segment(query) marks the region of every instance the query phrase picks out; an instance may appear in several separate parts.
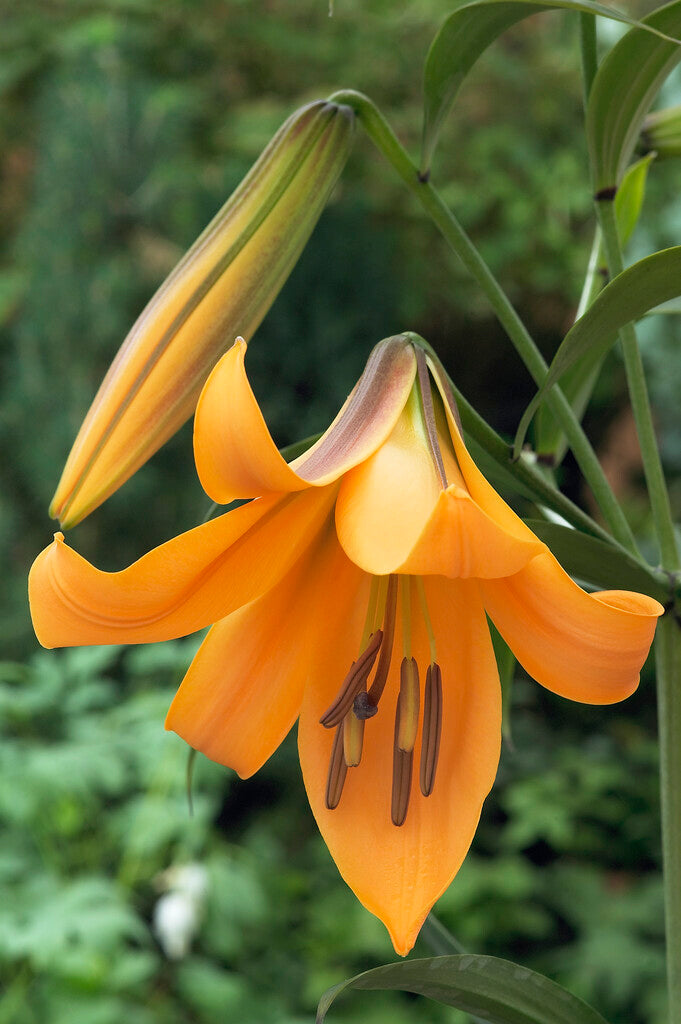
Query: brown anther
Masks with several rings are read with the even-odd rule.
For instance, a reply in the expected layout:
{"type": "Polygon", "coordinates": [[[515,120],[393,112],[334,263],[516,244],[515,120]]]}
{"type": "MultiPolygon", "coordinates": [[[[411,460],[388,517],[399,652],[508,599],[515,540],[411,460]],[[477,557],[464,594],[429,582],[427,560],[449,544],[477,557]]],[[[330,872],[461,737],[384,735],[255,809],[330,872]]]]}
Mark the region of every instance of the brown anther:
{"type": "Polygon", "coordinates": [[[358,766],[361,760],[363,745],[365,720],[359,719],[351,710],[343,720],[343,743],[344,759],[347,767],[354,767],[358,766]]]}
{"type": "Polygon", "coordinates": [[[442,692],[441,671],[438,664],[434,663],[428,666],[425,684],[420,773],[420,788],[423,795],[427,797],[432,793],[434,784],[439,752],[442,726],[442,692]]]}
{"type": "Polygon", "coordinates": [[[335,809],[339,804],[347,772],[347,768],[344,757],[343,740],[343,725],[337,728],[333,743],[327,780],[325,799],[326,807],[331,810],[335,809]]]}
{"type": "Polygon", "coordinates": [[[407,752],[413,751],[417,736],[420,704],[420,691],[418,666],[415,659],[405,657],[402,661],[400,671],[400,690],[399,695],[400,725],[398,739],[398,745],[401,750],[407,752]]]}
{"type": "Polygon", "coordinates": [[[368,702],[377,707],[387,681],[391,660],[395,626],[398,584],[398,576],[392,573],[388,578],[388,583],[382,633],[384,638],[382,645],[374,679],[368,691],[368,702]]]}
{"type": "Polygon", "coordinates": [[[352,707],[355,696],[366,684],[368,676],[371,671],[383,639],[383,631],[379,628],[370,637],[366,648],[359,657],[352,665],[335,700],[320,719],[320,723],[328,729],[338,725],[352,707]]]}
{"type": "Polygon", "coordinates": [[[393,757],[393,771],[391,805],[391,818],[394,825],[399,827],[405,823],[410,797],[413,759],[413,750],[408,752],[401,750],[398,744],[398,739],[400,723],[400,706],[398,700],[395,722],[393,757]]]}

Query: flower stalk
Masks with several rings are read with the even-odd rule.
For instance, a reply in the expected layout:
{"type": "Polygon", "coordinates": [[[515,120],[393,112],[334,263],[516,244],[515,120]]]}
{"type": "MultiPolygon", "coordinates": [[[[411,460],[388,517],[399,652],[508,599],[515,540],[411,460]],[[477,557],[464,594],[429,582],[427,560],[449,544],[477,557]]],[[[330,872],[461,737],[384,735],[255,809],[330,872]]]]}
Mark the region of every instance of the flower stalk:
{"type": "MultiPolygon", "coordinates": [[[[665,569],[672,571],[681,567],[668,494],[655,433],[644,371],[634,325],[630,323],[620,330],[620,334],[629,394],[638,434],[644,471],[662,564],[665,569]]],[[[624,269],[617,227],[614,202],[607,200],[595,203],[603,236],[603,242],[611,277],[618,276],[624,269]]]]}
{"type": "MultiPolygon", "coordinates": [[[[471,240],[429,181],[422,176],[396,137],[380,112],[368,97],[353,90],[343,90],[330,96],[330,102],[342,103],[352,107],[371,139],[420,203],[437,228],[485,293],[498,318],[537,385],[542,385],[548,371],[548,366],[508,298],[471,240]]],[[[629,552],[638,553],[631,529],[606,477],[595,453],[570,403],[557,386],[547,396],[547,404],[561,425],[583,474],[614,536],[629,552]]]]}
{"type": "Polygon", "coordinates": [[[681,1020],[681,787],[678,782],[681,777],[681,688],[681,628],[677,614],[668,613],[659,623],[654,647],[657,679],[658,721],[660,756],[660,781],[662,824],[663,868],[668,996],[668,1017],[671,1022],[681,1020]]]}

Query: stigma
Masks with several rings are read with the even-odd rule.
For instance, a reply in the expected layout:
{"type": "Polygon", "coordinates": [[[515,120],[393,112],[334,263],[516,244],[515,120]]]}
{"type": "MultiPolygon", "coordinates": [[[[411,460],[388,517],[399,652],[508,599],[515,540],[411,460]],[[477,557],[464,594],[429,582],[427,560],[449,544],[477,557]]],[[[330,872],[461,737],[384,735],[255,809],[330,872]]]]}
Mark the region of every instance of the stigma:
{"type": "Polygon", "coordinates": [[[357,657],[350,667],[335,699],[320,718],[322,727],[335,730],[326,786],[326,807],[332,811],[339,805],[348,771],[360,764],[365,742],[371,743],[371,719],[384,712],[382,700],[394,659],[399,662],[399,686],[394,717],[392,784],[389,812],[393,824],[397,827],[404,825],[409,807],[414,775],[418,775],[418,784],[423,797],[429,797],[434,790],[442,726],[442,675],[438,664],[434,633],[427,606],[424,586],[421,577],[393,574],[385,577],[373,577],[365,621],[357,657]],[[430,648],[430,663],[420,665],[412,652],[412,616],[419,614],[425,626],[430,648]],[[401,618],[401,651],[395,651],[395,630],[398,614],[401,618]],[[419,737],[418,768],[414,765],[419,737]]]}

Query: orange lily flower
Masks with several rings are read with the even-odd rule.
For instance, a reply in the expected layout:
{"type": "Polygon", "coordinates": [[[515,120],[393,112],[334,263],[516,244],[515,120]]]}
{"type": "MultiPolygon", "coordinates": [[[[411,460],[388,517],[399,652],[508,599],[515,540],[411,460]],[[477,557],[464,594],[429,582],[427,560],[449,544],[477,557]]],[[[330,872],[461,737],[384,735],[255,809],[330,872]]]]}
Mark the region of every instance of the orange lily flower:
{"type": "Polygon", "coordinates": [[[367,908],[386,924],[398,954],[408,953],[428,912],[455,875],[471,843],[485,798],[495,778],[500,750],[500,684],[485,615],[486,610],[524,667],[540,684],[569,699],[604,704],[623,699],[634,691],[662,608],[653,598],[631,592],[586,593],[571,580],[553,556],[489,485],[466,451],[446,376],[411,334],[380,342],[357,385],[328,431],[304,454],[288,465],[275,447],[244,372],[245,344],[240,339],[216,366],[201,395],[195,421],[195,456],[201,480],[209,495],[222,504],[243,496],[255,499],[163,545],[120,573],[102,573],[66,546],[61,535],[36,559],[29,582],[35,631],[44,646],[166,640],[212,625],[171,706],[165,724],[206,755],[248,777],[272,754],[298,717],[301,767],[314,816],[341,874],[367,908]]]}

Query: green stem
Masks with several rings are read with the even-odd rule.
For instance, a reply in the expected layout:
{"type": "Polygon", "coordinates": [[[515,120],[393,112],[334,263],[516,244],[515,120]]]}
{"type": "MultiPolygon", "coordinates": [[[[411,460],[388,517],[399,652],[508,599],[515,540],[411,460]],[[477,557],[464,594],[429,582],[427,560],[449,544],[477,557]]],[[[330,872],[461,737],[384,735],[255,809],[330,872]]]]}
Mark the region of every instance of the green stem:
{"type": "Polygon", "coordinates": [[[580,15],[580,44],[584,101],[585,109],[587,104],[592,84],[598,68],[597,59],[597,40],[596,17],[583,11],[580,15]]]}
{"type": "MultiPolygon", "coordinates": [[[[662,564],[666,570],[675,570],[681,567],[668,494],[655,433],[645,377],[634,324],[630,323],[621,329],[620,335],[630,398],[638,434],[645,476],[660,553],[662,564]]],[[[624,270],[613,200],[604,200],[596,203],[610,275],[614,278],[624,270]]]]}
{"type": "Polygon", "coordinates": [[[665,921],[668,991],[668,1019],[675,1024],[681,1020],[681,786],[679,782],[681,776],[681,629],[676,615],[668,613],[658,625],[655,646],[657,678],[663,858],[665,921]]]}
{"type": "MultiPolygon", "coordinates": [[[[538,386],[542,384],[548,372],[547,365],[533,340],[484,260],[452,213],[429,182],[423,179],[381,114],[369,98],[353,90],[343,90],[333,95],[330,101],[348,104],[352,107],[372,140],[416,198],[452,249],[479,284],[519,354],[538,386]]],[[[636,546],[631,530],[593,450],[570,404],[560,389],[556,387],[547,395],[547,404],[563,429],[582,472],[614,536],[628,550],[636,554],[636,546]]]]}

